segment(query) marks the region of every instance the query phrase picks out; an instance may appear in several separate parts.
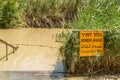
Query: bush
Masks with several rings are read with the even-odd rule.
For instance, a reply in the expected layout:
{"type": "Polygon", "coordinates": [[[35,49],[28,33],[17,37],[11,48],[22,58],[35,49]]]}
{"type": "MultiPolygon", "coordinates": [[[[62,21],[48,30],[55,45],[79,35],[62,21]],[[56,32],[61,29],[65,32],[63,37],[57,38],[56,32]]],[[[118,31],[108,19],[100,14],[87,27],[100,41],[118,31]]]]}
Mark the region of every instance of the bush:
{"type": "Polygon", "coordinates": [[[119,53],[120,48],[120,44],[119,45],[116,43],[120,43],[120,38],[120,37],[115,39],[114,39],[113,35],[116,35],[114,34],[110,35],[109,31],[107,32],[105,32],[105,50],[104,54],[105,54],[104,56],[88,57],[80,57],[79,54],[79,32],[73,32],[69,38],[65,43],[65,44],[62,49],[63,56],[64,58],[64,62],[63,60],[65,69],[66,72],[74,73],[74,75],[85,75],[102,74],[113,74],[120,73],[120,51],[119,53]],[[109,39],[108,37],[109,34],[109,39]]]}
{"type": "Polygon", "coordinates": [[[78,8],[79,10],[78,15],[77,13],[77,18],[72,22],[70,22],[68,26],[72,27],[70,28],[79,29],[100,29],[111,30],[115,28],[115,27],[119,27],[120,29],[120,17],[119,19],[120,13],[120,9],[119,11],[120,7],[120,2],[117,0],[83,0],[85,1],[81,4],[83,5],[78,8]]]}
{"type": "Polygon", "coordinates": [[[80,6],[76,4],[80,3],[78,1],[80,0],[64,0],[66,1],[62,0],[30,0],[27,6],[26,15],[26,21],[29,26],[38,27],[48,27],[46,28],[53,27],[65,27],[65,24],[67,20],[71,20],[75,18],[73,17],[75,17],[77,13],[76,14],[77,10],[77,6],[80,6]]]}
{"type": "Polygon", "coordinates": [[[79,57],[79,32],[73,32],[65,42],[63,47],[62,50],[64,61],[63,61],[64,63],[65,71],[76,74],[80,75],[84,75],[101,74],[113,74],[120,73],[120,36],[120,18],[117,16],[120,16],[119,5],[120,4],[118,0],[83,0],[85,1],[81,4],[83,5],[79,7],[79,11],[75,20],[69,22],[68,26],[73,29],[82,30],[86,29],[89,30],[104,30],[106,31],[104,36],[105,42],[104,41],[105,49],[105,56],[87,57],[79,57]]]}
{"type": "Polygon", "coordinates": [[[22,25],[22,26],[39,27],[49,27],[47,28],[56,27],[62,27],[60,28],[66,27],[66,25],[67,21],[72,20],[76,17],[78,10],[77,8],[80,4],[81,3],[80,0],[64,0],[66,1],[62,0],[8,0],[10,1],[6,0],[1,0],[0,3],[1,4],[0,7],[0,18],[1,22],[0,24],[1,28],[13,28],[17,26],[18,27],[22,25]]]}
{"type": "Polygon", "coordinates": [[[10,28],[10,27],[15,25],[15,18],[17,18],[17,8],[16,4],[18,4],[14,1],[13,0],[6,2],[6,3],[3,8],[2,19],[3,23],[2,21],[2,26],[5,28],[10,28]]]}
{"type": "MultiPolygon", "coordinates": [[[[23,7],[22,6],[19,0],[8,0],[10,1],[4,0],[6,1],[1,1],[2,3],[1,2],[2,6],[1,4],[0,8],[1,6],[0,11],[0,22],[1,20],[0,25],[1,27],[0,28],[12,28],[19,27],[19,24],[21,25],[20,28],[21,27],[23,22],[21,18],[21,15],[23,11],[22,10],[23,7]]],[[[24,23],[23,25],[25,25],[24,23]]]]}

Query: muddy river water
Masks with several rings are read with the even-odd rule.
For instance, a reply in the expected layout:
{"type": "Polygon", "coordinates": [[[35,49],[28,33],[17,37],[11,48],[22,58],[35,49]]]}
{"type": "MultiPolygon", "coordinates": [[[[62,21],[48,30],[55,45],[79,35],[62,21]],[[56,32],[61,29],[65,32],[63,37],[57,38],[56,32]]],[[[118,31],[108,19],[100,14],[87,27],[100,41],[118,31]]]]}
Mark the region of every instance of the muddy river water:
{"type": "MultiPolygon", "coordinates": [[[[120,76],[110,76],[100,77],[102,76],[96,77],[91,77],[91,78],[87,76],[83,77],[69,77],[65,78],[64,75],[64,70],[62,62],[62,60],[58,60],[59,56],[59,48],[64,44],[57,42],[56,41],[56,34],[58,34],[62,32],[64,30],[60,29],[45,29],[41,28],[37,29],[30,28],[27,28],[23,29],[1,29],[0,32],[0,39],[1,39],[15,46],[19,46],[19,47],[15,53],[8,56],[8,61],[7,61],[4,59],[0,60],[0,80],[120,80],[120,76]]],[[[6,49],[4,44],[0,42],[0,58],[3,56],[5,56],[5,49],[6,49]]],[[[13,49],[9,48],[9,52],[13,49]]]]}

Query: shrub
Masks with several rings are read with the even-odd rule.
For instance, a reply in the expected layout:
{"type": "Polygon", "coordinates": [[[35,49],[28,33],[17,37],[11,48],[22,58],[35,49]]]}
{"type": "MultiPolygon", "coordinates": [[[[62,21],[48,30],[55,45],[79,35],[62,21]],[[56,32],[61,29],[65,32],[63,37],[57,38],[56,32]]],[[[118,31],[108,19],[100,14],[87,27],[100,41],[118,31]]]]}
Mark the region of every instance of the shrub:
{"type": "Polygon", "coordinates": [[[1,27],[4,28],[12,28],[17,26],[18,27],[24,25],[22,26],[37,27],[49,27],[47,28],[55,27],[59,27],[63,28],[66,27],[66,23],[69,21],[74,20],[74,19],[76,16],[78,11],[78,7],[81,3],[82,0],[64,0],[66,1],[62,0],[8,0],[10,1],[6,0],[1,0],[0,11],[0,15],[1,19],[0,17],[2,23],[0,23],[1,27]]]}
{"type": "Polygon", "coordinates": [[[66,73],[67,72],[74,73],[74,75],[85,75],[102,74],[113,74],[120,73],[120,51],[119,53],[120,48],[120,44],[116,44],[119,43],[120,43],[120,37],[114,38],[113,35],[114,35],[118,36],[114,33],[113,32],[111,36],[109,31],[107,32],[105,32],[105,50],[104,54],[105,54],[104,56],[88,57],[80,57],[79,54],[80,50],[79,52],[79,32],[74,32],[70,35],[68,40],[65,43],[65,44],[62,49],[63,57],[63,61],[66,73]],[[109,34],[109,39],[108,37],[109,34]]]}
{"type": "Polygon", "coordinates": [[[71,36],[66,40],[62,49],[63,56],[64,62],[65,71],[76,74],[80,75],[84,75],[101,74],[111,74],[120,73],[120,36],[120,18],[117,16],[120,16],[119,5],[119,1],[117,0],[84,0],[84,1],[80,7],[78,8],[79,10],[77,16],[75,20],[69,22],[68,26],[73,29],[82,30],[86,30],[84,29],[91,30],[106,30],[104,37],[105,41],[105,56],[87,57],[80,57],[78,56],[80,51],[79,50],[79,32],[75,32],[71,33],[71,36]]]}
{"type": "Polygon", "coordinates": [[[15,25],[15,19],[17,19],[18,12],[17,7],[17,2],[13,0],[9,0],[11,1],[7,1],[3,8],[2,19],[2,26],[5,28],[9,28],[15,25]]]}

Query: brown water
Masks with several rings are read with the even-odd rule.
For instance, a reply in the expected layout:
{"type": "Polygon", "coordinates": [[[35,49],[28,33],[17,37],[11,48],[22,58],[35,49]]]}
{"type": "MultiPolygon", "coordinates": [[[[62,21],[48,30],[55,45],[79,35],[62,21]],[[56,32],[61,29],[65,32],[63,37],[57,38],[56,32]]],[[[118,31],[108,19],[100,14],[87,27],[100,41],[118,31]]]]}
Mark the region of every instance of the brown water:
{"type": "MultiPolygon", "coordinates": [[[[64,78],[64,73],[55,73],[55,71],[58,71],[63,72],[64,70],[61,60],[60,59],[58,63],[59,52],[59,48],[63,45],[60,43],[56,42],[56,37],[55,39],[56,34],[58,34],[62,32],[62,29],[46,29],[40,28],[38,29],[29,28],[25,29],[5,29],[7,30],[1,29],[0,32],[0,39],[2,39],[16,46],[15,44],[20,44],[17,46],[19,46],[18,50],[14,53],[16,54],[12,54],[8,57],[8,61],[7,61],[4,59],[0,61],[0,80],[120,80],[119,75],[116,79],[116,77],[111,78],[101,77],[91,77],[91,78],[87,76],[85,77],[70,77],[64,78]],[[26,45],[21,45],[24,44],[26,45]]],[[[0,44],[0,57],[5,55],[5,45],[1,43],[0,44]]],[[[9,53],[11,50],[11,48],[9,48],[9,53]]]]}
{"type": "MultiPolygon", "coordinates": [[[[30,71],[30,74],[31,74],[32,70],[34,72],[38,71],[51,72],[46,74],[48,74],[48,75],[52,74],[52,72],[56,69],[57,61],[59,53],[59,48],[60,48],[62,44],[57,42],[56,41],[56,34],[57,34],[61,33],[62,29],[32,29],[28,28],[30,29],[14,29],[0,30],[0,39],[2,39],[6,41],[7,42],[16,46],[15,44],[20,44],[17,46],[19,46],[18,50],[14,53],[16,54],[12,54],[8,57],[8,61],[7,61],[4,59],[0,61],[0,71],[10,71],[8,72],[2,72],[0,73],[0,77],[4,78],[5,80],[8,76],[9,78],[6,80],[12,80],[13,78],[14,77],[19,79],[23,78],[19,75],[21,75],[21,71],[26,71],[24,72],[30,71]],[[13,73],[15,72],[13,71],[17,71],[17,75],[13,73]],[[26,45],[21,45],[21,44],[25,44],[26,45]]],[[[2,43],[0,43],[0,53],[1,53],[0,57],[4,56],[5,54],[5,45],[2,43]]],[[[11,48],[9,48],[9,53],[11,50],[11,48]]],[[[63,70],[63,66],[62,65],[61,70],[63,70]]],[[[26,80],[29,77],[25,77],[26,80]]],[[[33,79],[31,80],[35,80],[37,79],[33,79]]],[[[25,74],[27,74],[29,75],[28,73],[25,74]]]]}
{"type": "MultiPolygon", "coordinates": [[[[56,64],[57,57],[59,53],[59,49],[62,44],[57,42],[56,42],[55,38],[56,34],[61,32],[63,30],[59,29],[10,29],[6,30],[0,30],[0,38],[12,44],[28,44],[26,45],[18,45],[19,47],[15,54],[9,56],[9,60],[7,61],[4,60],[0,61],[0,65],[3,65],[0,68],[0,70],[4,71],[9,70],[9,71],[14,70],[14,71],[19,70],[19,71],[24,70],[54,70],[54,67],[56,64]],[[31,46],[33,45],[42,45],[40,46],[31,46]]],[[[1,50],[2,48],[1,52],[3,52],[0,54],[5,54],[5,47],[2,46],[4,46],[2,43],[1,50]]]]}

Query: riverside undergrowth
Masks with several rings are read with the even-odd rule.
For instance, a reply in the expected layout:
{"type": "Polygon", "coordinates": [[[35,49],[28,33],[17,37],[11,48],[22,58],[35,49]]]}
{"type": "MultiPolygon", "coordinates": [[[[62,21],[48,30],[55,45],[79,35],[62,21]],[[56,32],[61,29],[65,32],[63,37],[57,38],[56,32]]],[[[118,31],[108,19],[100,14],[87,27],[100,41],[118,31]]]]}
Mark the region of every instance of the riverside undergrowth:
{"type": "Polygon", "coordinates": [[[115,74],[120,73],[120,16],[120,4],[119,0],[84,0],[81,6],[79,6],[78,11],[77,17],[73,21],[69,21],[68,26],[73,29],[77,30],[78,31],[73,31],[70,35],[65,41],[61,51],[62,51],[63,59],[65,70],[66,71],[74,74],[75,75],[86,75],[109,74],[115,74]],[[101,30],[105,31],[104,38],[104,45],[105,49],[104,56],[86,57],[80,57],[79,54],[80,53],[79,48],[80,48],[79,44],[79,31],[81,31],[82,30],[101,30]]]}

